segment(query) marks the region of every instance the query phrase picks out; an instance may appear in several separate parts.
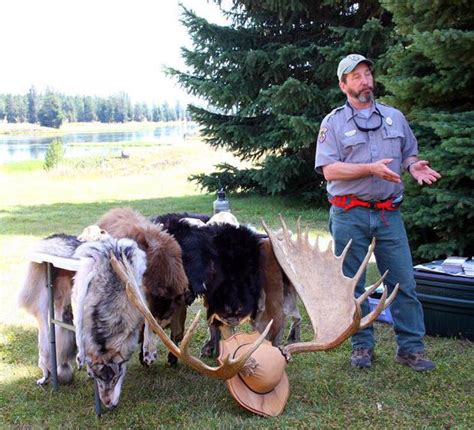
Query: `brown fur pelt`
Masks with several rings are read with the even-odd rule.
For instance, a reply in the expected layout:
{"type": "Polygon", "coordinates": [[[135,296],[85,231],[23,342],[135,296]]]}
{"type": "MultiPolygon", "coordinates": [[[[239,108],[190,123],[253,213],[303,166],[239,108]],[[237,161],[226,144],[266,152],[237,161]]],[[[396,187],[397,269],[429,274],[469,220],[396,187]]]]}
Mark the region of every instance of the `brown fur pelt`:
{"type": "Polygon", "coordinates": [[[181,249],[176,240],[169,234],[163,231],[160,226],[155,225],[142,215],[130,208],[117,208],[109,211],[96,223],[99,227],[105,230],[111,235],[118,238],[130,238],[136,241],[145,252],[147,256],[147,268],[143,280],[146,297],[152,313],[162,326],[167,326],[176,312],[184,306],[186,302],[191,296],[188,286],[188,281],[183,266],[181,249]]]}

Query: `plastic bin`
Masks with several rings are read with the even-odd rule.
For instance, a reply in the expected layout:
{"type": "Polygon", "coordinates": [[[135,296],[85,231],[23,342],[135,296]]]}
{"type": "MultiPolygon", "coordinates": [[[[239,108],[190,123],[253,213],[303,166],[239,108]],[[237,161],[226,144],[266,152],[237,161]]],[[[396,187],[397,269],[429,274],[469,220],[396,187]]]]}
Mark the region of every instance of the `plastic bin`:
{"type": "MultiPolygon", "coordinates": [[[[382,322],[390,324],[393,324],[393,321],[390,309],[390,305],[380,313],[376,320],[382,322]]],[[[370,309],[370,311],[374,310],[379,302],[379,299],[374,297],[370,297],[368,298],[370,309]]]]}
{"type": "Polygon", "coordinates": [[[446,274],[427,272],[415,269],[416,290],[419,299],[423,306],[426,331],[428,335],[436,335],[448,337],[459,337],[474,340],[474,278],[470,277],[456,276],[446,274]]]}

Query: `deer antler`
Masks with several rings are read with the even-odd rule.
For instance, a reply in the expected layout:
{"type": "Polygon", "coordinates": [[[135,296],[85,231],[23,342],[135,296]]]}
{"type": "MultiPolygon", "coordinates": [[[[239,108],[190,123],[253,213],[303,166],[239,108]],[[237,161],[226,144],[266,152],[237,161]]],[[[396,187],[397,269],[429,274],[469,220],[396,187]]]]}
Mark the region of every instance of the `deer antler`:
{"type": "Polygon", "coordinates": [[[356,275],[352,278],[345,276],[342,269],[344,259],[349,249],[351,242],[349,242],[340,256],[335,256],[332,250],[332,240],[325,251],[320,250],[318,237],[314,246],[309,243],[308,234],[308,226],[302,234],[300,220],[298,218],[296,239],[292,240],[284,219],[280,214],[282,229],[277,232],[270,230],[263,219],[262,223],[271,241],[275,255],[283,270],[293,284],[305,307],[310,318],[314,333],[314,339],[310,342],[302,342],[291,344],[285,347],[286,353],[289,357],[293,353],[328,350],[337,346],[361,328],[365,328],[375,320],[382,311],[394,298],[398,290],[398,283],[388,300],[386,286],[378,305],[371,313],[362,318],[360,305],[383,281],[387,272],[359,298],[353,297],[356,285],[366,268],[375,246],[374,238],[356,275]]]}
{"type": "Polygon", "coordinates": [[[219,379],[229,379],[236,375],[244,366],[251,355],[260,345],[264,340],[270,329],[272,321],[269,322],[265,330],[246,353],[234,360],[228,356],[224,359],[221,365],[217,367],[212,367],[207,365],[197,358],[189,354],[188,348],[192,335],[196,328],[200,317],[200,310],[197,314],[190,326],[186,331],[180,348],[170,339],[163,329],[157,322],[149,310],[139,290],[135,277],[128,261],[124,255],[122,257],[123,262],[119,261],[112,253],[110,258],[112,267],[119,277],[124,283],[126,287],[126,292],[129,299],[143,315],[153,332],[159,336],[163,343],[176,357],[180,358],[183,362],[199,372],[211,377],[219,379]]]}

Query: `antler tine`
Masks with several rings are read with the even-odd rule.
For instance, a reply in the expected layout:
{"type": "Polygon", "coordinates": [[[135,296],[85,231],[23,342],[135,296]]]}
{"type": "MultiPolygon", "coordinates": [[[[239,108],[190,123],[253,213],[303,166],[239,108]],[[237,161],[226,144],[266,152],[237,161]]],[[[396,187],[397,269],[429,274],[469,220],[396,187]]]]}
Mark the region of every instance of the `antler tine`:
{"type": "Polygon", "coordinates": [[[151,329],[158,335],[165,345],[177,358],[180,354],[179,348],[171,341],[162,328],[157,322],[149,310],[143,298],[139,293],[139,289],[128,262],[124,255],[122,257],[123,261],[119,262],[115,256],[112,253],[110,259],[112,267],[124,284],[126,288],[126,293],[129,299],[137,308],[142,314],[149,324],[151,329]]]}
{"type": "MultiPolygon", "coordinates": [[[[282,348],[283,351],[288,360],[290,359],[292,354],[308,352],[326,351],[335,348],[343,343],[348,338],[359,330],[361,315],[360,307],[356,306],[352,323],[336,338],[328,342],[317,342],[315,339],[310,342],[302,342],[290,344],[282,348]]],[[[314,337],[316,339],[316,332],[314,337]]]]}
{"type": "Polygon", "coordinates": [[[333,247],[333,243],[332,239],[330,239],[327,244],[326,251],[327,252],[331,252],[333,247]]]}
{"type": "Polygon", "coordinates": [[[387,269],[384,274],[380,277],[376,283],[372,285],[360,296],[355,300],[360,304],[362,304],[367,298],[369,296],[377,289],[384,280],[389,271],[387,269]]]}
{"type": "Polygon", "coordinates": [[[182,340],[180,346],[181,352],[189,350],[188,349],[188,347],[193,334],[198,324],[200,315],[202,310],[198,310],[198,311],[192,322],[185,332],[182,340]]]}
{"type": "Polygon", "coordinates": [[[284,236],[286,240],[291,240],[291,239],[288,228],[284,219],[282,215],[280,214],[279,213],[279,217],[282,227],[284,236]]]}
{"type": "Polygon", "coordinates": [[[384,289],[381,297],[375,309],[364,317],[362,319],[360,323],[360,329],[363,329],[369,326],[380,314],[384,309],[384,306],[388,291],[387,287],[384,284],[384,289]]]}
{"type": "Polygon", "coordinates": [[[261,218],[261,222],[264,229],[271,240],[275,240],[276,233],[275,233],[268,227],[263,218],[261,218]]]}
{"type": "Polygon", "coordinates": [[[111,253],[110,261],[114,270],[125,285],[127,295],[130,300],[144,316],[153,332],[159,336],[163,343],[176,357],[180,358],[183,362],[202,374],[218,379],[229,379],[236,375],[246,363],[251,354],[256,350],[265,339],[271,327],[273,320],[268,323],[265,329],[257,340],[252,345],[246,353],[236,359],[232,359],[228,356],[224,359],[222,364],[217,367],[212,367],[207,365],[195,357],[189,354],[188,349],[191,337],[197,326],[200,316],[200,309],[197,313],[189,328],[187,329],[182,342],[181,349],[169,338],[163,329],[157,322],[146,305],[141,295],[128,260],[122,255],[123,262],[118,261],[115,256],[111,253]]]}
{"type": "Polygon", "coordinates": [[[309,226],[310,225],[306,224],[305,229],[305,233],[304,238],[305,242],[308,242],[309,238],[309,226]]]}
{"type": "Polygon", "coordinates": [[[398,292],[399,288],[399,283],[397,283],[394,288],[392,292],[385,302],[385,304],[384,309],[391,305],[391,304],[394,300],[398,292]]]}
{"type": "MultiPolygon", "coordinates": [[[[340,256],[339,257],[343,262],[350,248],[352,243],[352,239],[350,239],[343,250],[340,256]]],[[[331,243],[330,241],[331,245],[332,245],[332,240],[331,243]]]]}
{"type": "Polygon", "coordinates": [[[367,265],[375,247],[375,238],[373,238],[369,247],[366,255],[356,274],[353,278],[355,282],[354,283],[354,289],[357,284],[360,278],[366,269],[367,265]]]}
{"type": "Polygon", "coordinates": [[[302,242],[302,238],[301,221],[301,216],[299,216],[297,220],[296,226],[297,230],[297,240],[298,242],[302,242]]]}
{"type": "MultiPolygon", "coordinates": [[[[211,367],[205,364],[200,360],[189,354],[188,347],[192,332],[194,331],[195,325],[186,332],[181,345],[181,353],[179,357],[182,361],[199,372],[211,377],[225,380],[233,377],[239,372],[253,353],[261,344],[265,339],[271,327],[273,320],[271,320],[267,325],[265,329],[247,351],[236,359],[231,358],[229,353],[222,361],[222,364],[217,367],[211,367]]],[[[197,318],[195,318],[195,322],[197,323],[197,318]]]]}

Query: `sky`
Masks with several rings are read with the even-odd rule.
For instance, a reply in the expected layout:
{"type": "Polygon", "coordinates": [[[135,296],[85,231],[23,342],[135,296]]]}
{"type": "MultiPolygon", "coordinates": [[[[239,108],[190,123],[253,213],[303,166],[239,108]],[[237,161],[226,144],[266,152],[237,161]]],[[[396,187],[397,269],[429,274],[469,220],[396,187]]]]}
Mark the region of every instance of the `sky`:
{"type": "MultiPolygon", "coordinates": [[[[177,0],[6,0],[1,2],[0,13],[0,93],[25,94],[32,85],[42,93],[47,87],[68,95],[86,95],[106,97],[123,91],[129,94],[133,102],[190,101],[189,96],[170,78],[165,76],[161,68],[165,65],[184,70],[184,63],[180,55],[180,46],[192,47],[185,27],[179,22],[180,10],[177,0]]],[[[206,0],[181,0],[184,5],[212,22],[225,24],[225,19],[213,2],[206,0]]]]}

